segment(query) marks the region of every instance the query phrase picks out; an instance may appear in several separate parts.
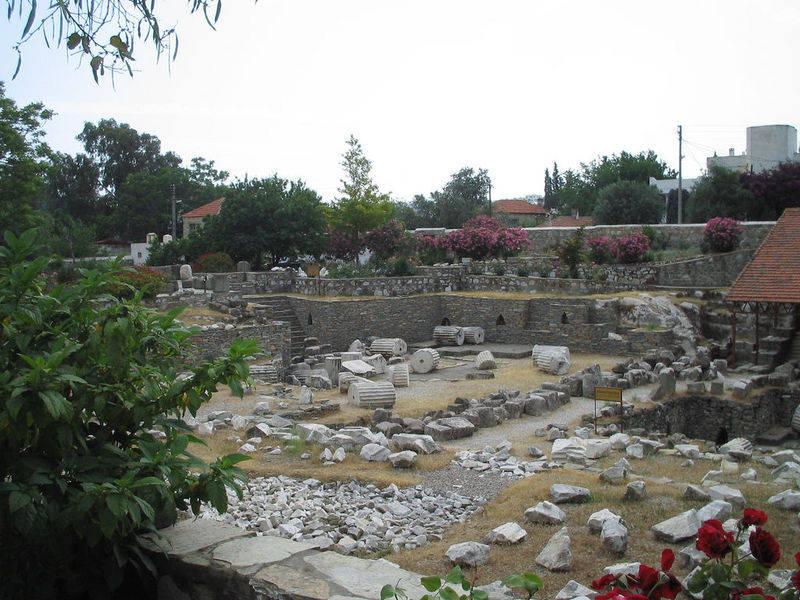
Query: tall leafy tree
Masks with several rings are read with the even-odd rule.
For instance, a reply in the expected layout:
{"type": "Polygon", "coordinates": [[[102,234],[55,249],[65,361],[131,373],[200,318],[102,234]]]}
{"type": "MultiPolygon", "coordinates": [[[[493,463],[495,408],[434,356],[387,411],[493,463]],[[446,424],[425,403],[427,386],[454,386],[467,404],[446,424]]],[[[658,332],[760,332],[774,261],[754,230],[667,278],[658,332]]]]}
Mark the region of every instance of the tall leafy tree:
{"type": "Polygon", "coordinates": [[[342,195],[336,202],[329,215],[330,222],[334,229],[358,236],[387,222],[393,211],[393,207],[388,194],[381,193],[371,177],[372,162],[365,156],[359,140],[352,135],[347,142],[348,148],[343,155],[341,164],[345,172],[345,177],[340,181],[342,185],[338,190],[342,195]]]}
{"type": "Polygon", "coordinates": [[[268,255],[272,263],[277,263],[281,258],[295,254],[317,254],[324,248],[326,237],[325,208],[318,194],[306,187],[302,181],[289,182],[276,176],[266,179],[254,179],[238,183],[227,195],[219,216],[209,220],[203,228],[203,235],[209,243],[210,248],[227,252],[235,261],[248,260],[258,267],[263,263],[264,255],[268,255]]]}
{"type": "Polygon", "coordinates": [[[748,217],[752,220],[772,220],[780,217],[785,208],[800,206],[800,162],[787,162],[779,164],[777,168],[759,173],[746,173],[741,175],[740,182],[745,189],[750,191],[755,196],[755,201],[748,212],[748,217]]]}
{"type": "Polygon", "coordinates": [[[435,206],[437,226],[452,228],[458,228],[465,222],[474,217],[489,212],[489,195],[491,180],[486,169],[478,169],[477,173],[473,168],[466,167],[453,174],[450,180],[440,192],[434,192],[430,195],[435,206]]]}
{"type": "Polygon", "coordinates": [[[554,162],[552,176],[547,168],[545,172],[544,191],[543,207],[550,210],[558,208],[559,198],[559,193],[564,186],[564,178],[559,172],[558,167],[556,162],[554,162]]]}
{"type": "Polygon", "coordinates": [[[727,217],[739,220],[747,220],[751,213],[756,202],[753,193],[741,185],[738,173],[721,166],[712,166],[707,173],[700,177],[696,181],[686,208],[688,222],[703,223],[714,217],[727,217]]]}
{"type": "Polygon", "coordinates": [[[436,203],[431,199],[427,198],[421,194],[416,194],[411,203],[416,219],[416,227],[436,227],[438,217],[436,203]]]}
{"type": "Polygon", "coordinates": [[[101,203],[99,186],[100,176],[100,168],[94,161],[85,154],[79,153],[74,156],[62,153],[56,153],[53,158],[54,166],[49,175],[48,182],[47,209],[51,211],[61,211],[73,218],[88,224],[96,223],[103,215],[104,207],[101,203]]]}
{"type": "Polygon", "coordinates": [[[52,111],[45,109],[42,103],[32,103],[19,108],[14,100],[6,96],[4,85],[0,81],[0,229],[18,232],[34,224],[36,220],[34,210],[35,203],[41,201],[45,188],[45,177],[51,165],[51,151],[43,139],[45,135],[41,125],[52,117],[52,111]]]}
{"type": "Polygon", "coordinates": [[[659,179],[676,177],[676,173],[650,149],[636,154],[623,151],[618,155],[602,156],[588,163],[582,163],[580,172],[570,171],[565,172],[560,189],[556,194],[559,211],[566,214],[576,210],[582,214],[593,214],[600,190],[609,185],[621,181],[648,183],[650,176],[659,179]]]}
{"type": "Polygon", "coordinates": [[[660,222],[663,211],[663,198],[657,189],[645,183],[633,181],[620,181],[608,185],[600,190],[594,213],[594,220],[600,224],[651,224],[660,222]]]}
{"type": "Polygon", "coordinates": [[[95,124],[86,122],[83,130],[76,138],[83,143],[86,152],[99,167],[101,189],[113,202],[119,189],[130,174],[143,172],[154,173],[165,167],[180,167],[181,158],[172,152],[161,154],[161,142],[156,136],[146,133],[140,133],[125,123],[120,124],[114,119],[104,119],[95,124]]]}

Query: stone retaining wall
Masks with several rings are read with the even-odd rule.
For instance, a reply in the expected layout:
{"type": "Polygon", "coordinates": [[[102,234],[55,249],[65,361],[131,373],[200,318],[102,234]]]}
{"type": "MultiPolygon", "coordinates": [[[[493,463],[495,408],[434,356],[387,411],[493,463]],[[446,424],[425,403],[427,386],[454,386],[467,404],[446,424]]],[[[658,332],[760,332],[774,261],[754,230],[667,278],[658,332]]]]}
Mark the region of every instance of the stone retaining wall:
{"type": "Polygon", "coordinates": [[[225,329],[211,329],[203,331],[190,338],[192,357],[197,360],[211,359],[221,356],[231,345],[236,338],[255,339],[261,349],[266,355],[274,360],[278,373],[279,379],[283,379],[284,371],[284,366],[289,364],[291,357],[291,329],[288,323],[280,321],[273,321],[265,324],[225,329]]]}
{"type": "Polygon", "coordinates": [[[344,350],[352,340],[371,337],[400,337],[411,343],[431,340],[434,327],[440,325],[478,326],[484,329],[487,343],[536,344],[568,345],[573,352],[607,353],[641,353],[653,347],[670,347],[674,341],[672,332],[646,329],[618,331],[618,319],[615,302],[599,303],[591,298],[496,298],[454,294],[439,294],[407,297],[333,300],[298,296],[288,296],[288,301],[306,335],[318,338],[321,344],[329,344],[337,351],[344,350]],[[622,333],[623,340],[608,339],[609,332],[622,333]]]}
{"type": "Polygon", "coordinates": [[[638,427],[669,434],[678,432],[693,438],[714,441],[743,437],[753,440],[760,434],[775,426],[789,427],[795,408],[800,404],[800,390],[773,389],[766,391],[749,401],[733,401],[711,396],[690,396],[675,398],[650,409],[637,410],[633,415],[625,419],[625,427],[638,427]]]}

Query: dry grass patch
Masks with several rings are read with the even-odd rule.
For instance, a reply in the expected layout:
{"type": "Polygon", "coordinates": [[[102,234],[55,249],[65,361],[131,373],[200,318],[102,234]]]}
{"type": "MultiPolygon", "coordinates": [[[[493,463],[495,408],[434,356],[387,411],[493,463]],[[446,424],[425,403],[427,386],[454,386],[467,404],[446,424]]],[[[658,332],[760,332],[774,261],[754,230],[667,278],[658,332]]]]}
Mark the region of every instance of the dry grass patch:
{"type": "MultiPolygon", "coordinates": [[[[205,306],[187,306],[181,310],[175,319],[175,321],[190,325],[200,321],[218,321],[231,317],[226,313],[215,310],[205,306]]],[[[160,312],[165,313],[172,309],[166,309],[160,312]]]]}
{"type": "MultiPolygon", "coordinates": [[[[650,529],[653,525],[692,508],[699,509],[705,503],[686,500],[682,497],[686,484],[675,481],[667,483],[647,481],[647,499],[639,502],[624,501],[625,486],[600,483],[597,474],[580,471],[556,470],[538,474],[505,487],[496,498],[464,523],[456,524],[448,530],[442,540],[418,549],[402,551],[388,558],[403,567],[424,574],[445,574],[451,567],[443,556],[450,545],[464,541],[480,541],[493,527],[515,520],[529,532],[523,543],[508,547],[493,546],[488,564],[470,571],[468,576],[483,584],[503,578],[514,572],[535,572],[543,578],[545,587],[539,598],[552,598],[572,578],[586,585],[602,574],[602,568],[615,562],[636,561],[658,566],[662,549],[669,547],[676,552],[693,541],[676,544],[668,544],[655,539],[650,529]],[[572,569],[566,573],[551,573],[535,564],[535,559],[548,540],[560,527],[529,523],[523,517],[525,510],[543,500],[551,500],[549,489],[553,483],[566,483],[589,488],[593,492],[590,501],[584,504],[563,504],[559,506],[566,513],[573,560],[572,569]],[[591,513],[607,508],[624,518],[630,532],[628,550],[624,557],[618,557],[605,550],[599,537],[589,533],[586,523],[591,513]]],[[[766,527],[777,538],[783,549],[783,554],[777,568],[795,568],[793,555],[800,547],[797,541],[800,529],[794,512],[777,510],[767,505],[767,498],[783,489],[772,485],[739,482],[730,484],[743,490],[748,506],[764,509],[770,517],[766,527]]],[[[683,459],[679,457],[665,456],[639,461],[633,466],[638,470],[657,473],[658,478],[674,473],[683,459]]],[[[693,470],[680,470],[693,476],[708,470],[706,464],[693,470]]],[[[687,572],[676,564],[675,572],[681,576],[687,572]]],[[[734,511],[733,518],[739,518],[742,512],[734,511]]],[[[699,483],[699,478],[688,480],[699,483]]]]}

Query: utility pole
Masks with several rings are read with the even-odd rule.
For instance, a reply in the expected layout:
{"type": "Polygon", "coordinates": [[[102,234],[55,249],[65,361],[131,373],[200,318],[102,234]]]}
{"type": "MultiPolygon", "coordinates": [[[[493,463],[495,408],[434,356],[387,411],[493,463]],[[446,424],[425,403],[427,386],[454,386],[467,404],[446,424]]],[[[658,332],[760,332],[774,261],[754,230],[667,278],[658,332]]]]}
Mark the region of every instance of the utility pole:
{"type": "Polygon", "coordinates": [[[172,223],[172,236],[173,240],[176,240],[176,192],[175,185],[171,184],[171,201],[172,223]]]}
{"type": "Polygon", "coordinates": [[[492,205],[491,194],[492,186],[491,181],[489,181],[488,186],[488,216],[491,217],[492,215],[492,205]]]}
{"type": "Polygon", "coordinates": [[[682,151],[682,125],[678,125],[679,154],[678,184],[677,207],[677,223],[680,224],[682,223],[682,151]]]}

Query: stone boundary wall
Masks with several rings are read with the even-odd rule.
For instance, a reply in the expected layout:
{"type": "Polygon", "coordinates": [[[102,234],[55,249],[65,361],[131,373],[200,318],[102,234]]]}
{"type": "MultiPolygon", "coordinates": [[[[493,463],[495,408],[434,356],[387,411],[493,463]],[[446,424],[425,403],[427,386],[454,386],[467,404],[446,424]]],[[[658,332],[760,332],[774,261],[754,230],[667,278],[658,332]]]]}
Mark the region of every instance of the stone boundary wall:
{"type": "Polygon", "coordinates": [[[775,426],[789,427],[795,408],[800,404],[800,390],[773,389],[766,391],[748,402],[733,401],[711,396],[690,396],[674,398],[650,409],[637,410],[633,415],[625,418],[625,428],[643,428],[668,434],[679,432],[691,438],[704,439],[716,442],[723,432],[728,439],[743,437],[753,440],[760,434],[775,426]]]}
{"type": "Polygon", "coordinates": [[[591,298],[565,298],[559,299],[495,298],[449,294],[404,297],[335,300],[289,295],[288,301],[306,335],[318,338],[321,344],[330,344],[336,352],[344,349],[355,339],[365,340],[369,337],[400,337],[411,343],[428,341],[433,338],[433,329],[447,320],[451,325],[483,327],[487,343],[568,345],[573,352],[640,354],[653,347],[671,347],[674,342],[673,332],[643,329],[618,331],[618,317],[613,303],[599,305],[591,298]],[[609,340],[608,332],[621,333],[623,340],[609,340]]]}
{"type": "MultiPolygon", "coordinates": [[[[699,248],[702,242],[705,223],[697,224],[659,224],[651,225],[667,243],[667,248],[679,249],[688,248],[699,248]]],[[[537,227],[535,228],[524,228],[530,240],[529,250],[535,253],[543,253],[549,250],[559,242],[571,236],[576,228],[568,227],[537,227]]],[[[742,222],[743,233],[740,239],[740,247],[746,249],[754,249],[758,247],[774,225],[774,221],[766,222],[742,222]]],[[[600,225],[585,227],[585,239],[600,237],[625,237],[637,232],[641,232],[643,225],[600,225]]]]}
{"type": "Polygon", "coordinates": [[[274,360],[278,373],[279,379],[283,378],[285,365],[289,364],[291,357],[291,328],[289,323],[281,321],[272,321],[268,323],[229,329],[211,329],[200,332],[196,335],[189,338],[191,345],[191,355],[195,360],[212,359],[221,356],[231,345],[236,338],[250,338],[255,339],[262,351],[269,357],[274,360]]]}

